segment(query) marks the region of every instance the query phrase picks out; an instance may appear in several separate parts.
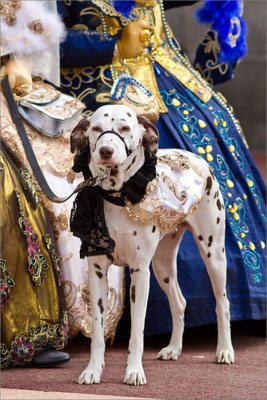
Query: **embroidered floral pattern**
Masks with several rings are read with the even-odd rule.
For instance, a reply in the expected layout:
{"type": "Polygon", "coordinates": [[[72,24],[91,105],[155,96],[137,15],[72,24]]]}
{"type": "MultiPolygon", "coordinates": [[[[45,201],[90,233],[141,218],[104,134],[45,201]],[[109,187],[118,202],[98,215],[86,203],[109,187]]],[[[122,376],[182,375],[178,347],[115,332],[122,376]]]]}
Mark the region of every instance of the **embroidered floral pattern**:
{"type": "Polygon", "coordinates": [[[0,305],[1,303],[1,308],[7,304],[10,298],[10,296],[11,288],[14,287],[15,283],[10,277],[10,273],[6,270],[6,261],[2,259],[0,260],[1,274],[1,298],[0,305]]]}
{"type": "Polygon", "coordinates": [[[19,336],[21,337],[16,337],[12,343],[11,344],[11,355],[12,363],[15,365],[20,365],[31,361],[34,354],[34,347],[31,338],[28,338],[23,335],[19,336]]]}
{"type": "Polygon", "coordinates": [[[52,347],[58,350],[62,349],[67,343],[69,329],[68,324],[68,316],[66,311],[64,311],[61,324],[56,324],[53,326],[46,323],[35,327],[30,327],[28,336],[24,335],[16,336],[12,342],[9,351],[6,345],[2,343],[0,346],[1,352],[1,368],[4,368],[11,364],[16,365],[23,365],[26,363],[31,361],[35,352],[39,350],[43,347],[52,347]]]}
{"type": "Polygon", "coordinates": [[[40,191],[38,187],[35,183],[32,177],[27,169],[20,169],[19,171],[22,178],[23,187],[30,192],[36,204],[39,204],[41,201],[40,191]]]}
{"type": "Polygon", "coordinates": [[[31,276],[33,282],[38,286],[43,285],[44,279],[47,275],[46,271],[49,267],[43,255],[40,254],[40,244],[37,238],[37,236],[33,229],[29,224],[26,218],[20,217],[18,222],[22,232],[26,236],[28,257],[28,270],[31,276]]]}
{"type": "Polygon", "coordinates": [[[54,244],[53,246],[52,240],[49,234],[45,234],[47,235],[43,235],[46,245],[52,259],[53,263],[54,266],[57,272],[58,280],[59,285],[61,286],[62,280],[62,274],[59,262],[60,259],[58,255],[54,249],[54,244]]]}

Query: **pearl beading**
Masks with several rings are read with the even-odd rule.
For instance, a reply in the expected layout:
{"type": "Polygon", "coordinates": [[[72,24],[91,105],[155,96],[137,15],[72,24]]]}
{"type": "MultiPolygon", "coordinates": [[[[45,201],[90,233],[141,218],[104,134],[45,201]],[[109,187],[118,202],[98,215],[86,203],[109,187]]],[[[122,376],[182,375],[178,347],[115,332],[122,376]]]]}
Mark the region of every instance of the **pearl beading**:
{"type": "Polygon", "coordinates": [[[144,93],[151,98],[152,94],[141,82],[137,81],[134,77],[130,76],[124,76],[120,78],[120,77],[117,78],[117,82],[115,86],[111,97],[112,99],[117,101],[122,99],[124,95],[127,85],[128,84],[130,84],[138,88],[144,93]],[[122,82],[123,84],[123,86],[121,92],[119,96],[116,95],[121,84],[122,82]]]}

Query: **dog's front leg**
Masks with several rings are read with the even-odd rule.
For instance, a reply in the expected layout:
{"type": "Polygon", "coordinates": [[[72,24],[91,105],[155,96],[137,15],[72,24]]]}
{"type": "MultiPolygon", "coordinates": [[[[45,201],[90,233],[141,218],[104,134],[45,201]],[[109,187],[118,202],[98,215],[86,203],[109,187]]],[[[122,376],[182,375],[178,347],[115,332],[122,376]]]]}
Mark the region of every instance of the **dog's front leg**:
{"type": "Polygon", "coordinates": [[[106,256],[100,256],[96,257],[92,257],[88,258],[88,283],[92,312],[92,332],[91,351],[89,364],[80,376],[78,380],[79,384],[87,383],[88,384],[99,383],[104,365],[104,354],[105,348],[104,333],[104,329],[107,309],[108,291],[107,270],[108,268],[106,256]]]}
{"type": "Polygon", "coordinates": [[[144,327],[147,304],[149,289],[149,281],[150,277],[149,264],[145,267],[131,268],[131,286],[130,290],[131,312],[131,332],[128,352],[128,356],[124,383],[131,385],[142,385],[147,383],[142,364],[142,359],[144,343],[144,327]]]}

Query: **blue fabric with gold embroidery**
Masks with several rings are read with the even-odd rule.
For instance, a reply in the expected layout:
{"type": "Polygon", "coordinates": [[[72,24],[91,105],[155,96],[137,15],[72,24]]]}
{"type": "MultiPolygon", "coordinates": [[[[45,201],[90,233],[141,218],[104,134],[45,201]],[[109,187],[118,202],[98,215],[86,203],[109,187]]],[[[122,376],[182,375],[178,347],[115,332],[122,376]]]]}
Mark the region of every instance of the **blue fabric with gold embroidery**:
{"type": "MultiPolygon", "coordinates": [[[[198,98],[177,79],[157,63],[155,73],[160,93],[164,102],[168,109],[168,113],[162,114],[156,124],[160,134],[160,148],[182,148],[198,154],[207,160],[217,179],[224,197],[227,218],[226,251],[228,264],[227,289],[230,302],[232,320],[261,319],[266,318],[265,301],[266,293],[265,248],[265,185],[232,117],[230,108],[226,103],[219,101],[215,94],[206,104],[198,98]]],[[[107,102],[104,94],[110,91],[112,83],[109,67],[115,42],[114,37],[99,36],[104,43],[99,44],[100,52],[96,51],[98,47],[90,43],[90,30],[95,31],[94,18],[85,12],[81,17],[81,9],[92,2],[60,1],[61,5],[66,4],[67,14],[64,20],[69,28],[76,24],[83,23],[89,27],[88,33],[82,33],[88,41],[87,53],[79,51],[82,46],[85,51],[84,42],[80,45],[73,30],[62,47],[62,67],[70,67],[62,78],[62,86],[69,92],[86,102],[88,114],[107,102]],[[105,67],[102,62],[103,46],[109,47],[105,55],[105,67]],[[79,65],[86,67],[78,72],[74,68],[79,65]],[[70,53],[66,62],[66,51],[70,53]]],[[[187,303],[185,322],[186,327],[202,325],[216,322],[215,300],[205,266],[201,259],[196,245],[190,233],[186,232],[180,247],[178,259],[178,279],[187,303]]],[[[145,334],[152,335],[171,331],[172,327],[171,316],[167,298],[159,286],[151,268],[151,284],[146,321],[145,334]]],[[[228,72],[221,65],[211,77],[208,70],[204,74],[208,82],[213,83],[230,78],[232,74],[232,67],[229,63],[228,72]]],[[[205,53],[205,42],[198,56],[205,53]]],[[[127,274],[127,286],[131,277],[127,274]]]]}
{"type": "MultiPolygon", "coordinates": [[[[205,159],[210,158],[209,163],[219,183],[224,199],[227,219],[226,226],[226,240],[225,244],[228,268],[227,277],[227,290],[231,311],[231,320],[266,319],[265,299],[266,293],[265,247],[265,185],[252,158],[227,111],[213,98],[206,104],[197,98],[174,77],[169,74],[165,74],[164,68],[157,64],[160,74],[157,79],[159,88],[163,99],[168,108],[168,114],[161,114],[160,118],[156,125],[160,133],[160,148],[182,148],[199,154],[205,159]],[[181,102],[179,106],[174,105],[174,98],[181,102]]],[[[216,323],[215,302],[209,278],[191,233],[186,232],[180,246],[178,260],[178,278],[181,289],[187,301],[187,305],[185,313],[185,327],[216,323]]],[[[166,296],[159,287],[151,268],[151,289],[149,297],[145,333],[149,335],[166,332],[171,329],[171,317],[166,296]]]]}

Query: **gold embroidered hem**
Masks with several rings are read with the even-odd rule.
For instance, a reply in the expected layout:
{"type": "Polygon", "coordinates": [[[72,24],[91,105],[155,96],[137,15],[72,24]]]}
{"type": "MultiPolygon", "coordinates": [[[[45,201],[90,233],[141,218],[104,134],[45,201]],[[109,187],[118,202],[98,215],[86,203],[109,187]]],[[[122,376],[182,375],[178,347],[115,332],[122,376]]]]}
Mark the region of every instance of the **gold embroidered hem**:
{"type": "MultiPolygon", "coordinates": [[[[65,302],[69,317],[70,332],[69,333],[70,337],[75,336],[78,332],[82,332],[87,337],[92,338],[92,316],[88,285],[87,282],[82,282],[78,285],[69,280],[62,281],[65,295],[65,302]]],[[[106,317],[104,334],[106,342],[109,338],[112,344],[114,339],[118,323],[121,318],[124,306],[125,295],[124,272],[123,268],[112,265],[109,269],[108,273],[111,277],[120,272],[118,286],[119,284],[119,291],[116,287],[109,286],[107,317],[106,317]]]]}
{"type": "Polygon", "coordinates": [[[147,186],[147,192],[143,199],[140,203],[133,205],[127,201],[124,211],[131,221],[142,225],[155,224],[163,235],[164,234],[173,230],[196,210],[202,198],[205,188],[206,180],[202,172],[187,156],[186,151],[172,150],[161,150],[158,152],[157,177],[147,186]]]}
{"type": "Polygon", "coordinates": [[[46,323],[41,324],[34,327],[30,325],[28,332],[24,334],[16,335],[13,340],[9,348],[3,343],[0,344],[1,352],[1,368],[5,368],[10,365],[23,365],[32,360],[34,353],[44,347],[52,347],[57,350],[63,349],[67,343],[67,330],[68,320],[67,313],[64,312],[61,324],[56,324],[54,325],[46,323]]]}

